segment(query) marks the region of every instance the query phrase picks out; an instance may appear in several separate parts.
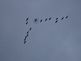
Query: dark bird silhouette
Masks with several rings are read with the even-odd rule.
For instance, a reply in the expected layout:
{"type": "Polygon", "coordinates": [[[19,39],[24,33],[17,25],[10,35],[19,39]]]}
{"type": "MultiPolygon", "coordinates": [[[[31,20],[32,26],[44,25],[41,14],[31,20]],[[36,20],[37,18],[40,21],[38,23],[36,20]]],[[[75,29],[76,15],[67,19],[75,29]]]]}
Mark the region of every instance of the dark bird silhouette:
{"type": "Polygon", "coordinates": [[[27,31],[27,35],[29,32],[30,31],[27,31]]]}
{"type": "Polygon", "coordinates": [[[55,19],[58,20],[58,18],[55,19]]]}
{"type": "Polygon", "coordinates": [[[38,23],[38,19],[36,17],[33,22],[37,24],[38,23]]]}
{"type": "Polygon", "coordinates": [[[47,21],[47,18],[44,20],[47,21]]]}
{"type": "Polygon", "coordinates": [[[37,18],[36,19],[35,17],[34,22],[37,22],[37,18]]]}
{"type": "Polygon", "coordinates": [[[28,37],[28,34],[27,34],[24,39],[24,42],[26,42],[26,38],[28,37]]]}
{"type": "Polygon", "coordinates": [[[26,18],[26,21],[30,20],[29,19],[29,18],[30,17],[26,18]]]}
{"type": "Polygon", "coordinates": [[[24,42],[26,39],[27,38],[24,38],[24,42]]]}
{"type": "Polygon", "coordinates": [[[54,22],[57,23],[59,21],[57,20],[54,22]]]}
{"type": "Polygon", "coordinates": [[[42,18],[40,21],[41,24],[42,20],[42,18]]]}
{"type": "Polygon", "coordinates": [[[65,18],[63,17],[60,19],[63,20],[65,18]]]}
{"type": "Polygon", "coordinates": [[[32,27],[30,27],[29,30],[30,32],[32,29],[32,27]]]}
{"type": "Polygon", "coordinates": [[[26,44],[26,42],[28,41],[24,40],[24,44],[26,44]]]}
{"type": "Polygon", "coordinates": [[[27,32],[26,39],[29,35],[27,32]]]}
{"type": "Polygon", "coordinates": [[[24,40],[26,40],[27,36],[26,35],[24,40]]]}
{"type": "Polygon", "coordinates": [[[26,22],[26,26],[28,23],[29,22],[26,22]]]}
{"type": "Polygon", "coordinates": [[[48,19],[51,20],[51,17],[48,19]]]}
{"type": "Polygon", "coordinates": [[[26,36],[24,39],[24,45],[26,42],[26,36]]]}
{"type": "Polygon", "coordinates": [[[64,18],[67,19],[69,17],[67,16],[64,18]]]}

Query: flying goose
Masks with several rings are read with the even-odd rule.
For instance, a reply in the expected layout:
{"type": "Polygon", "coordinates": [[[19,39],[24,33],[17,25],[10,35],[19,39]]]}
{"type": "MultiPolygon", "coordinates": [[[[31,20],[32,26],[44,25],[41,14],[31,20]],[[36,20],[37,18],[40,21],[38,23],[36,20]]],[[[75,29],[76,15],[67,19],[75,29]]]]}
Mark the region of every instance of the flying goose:
{"type": "Polygon", "coordinates": [[[58,18],[55,19],[58,20],[58,18]]]}
{"type": "Polygon", "coordinates": [[[42,20],[42,18],[40,21],[41,24],[42,20]]]}
{"type": "Polygon", "coordinates": [[[60,19],[63,20],[65,18],[63,17],[60,19]]]}
{"type": "Polygon", "coordinates": [[[28,21],[29,17],[25,19],[27,20],[25,21],[28,21]]]}
{"type": "Polygon", "coordinates": [[[51,20],[51,17],[48,19],[51,20]]]}
{"type": "Polygon", "coordinates": [[[47,18],[44,20],[47,21],[47,18]]]}
{"type": "Polygon", "coordinates": [[[64,17],[67,19],[68,17],[69,16],[64,17]]]}

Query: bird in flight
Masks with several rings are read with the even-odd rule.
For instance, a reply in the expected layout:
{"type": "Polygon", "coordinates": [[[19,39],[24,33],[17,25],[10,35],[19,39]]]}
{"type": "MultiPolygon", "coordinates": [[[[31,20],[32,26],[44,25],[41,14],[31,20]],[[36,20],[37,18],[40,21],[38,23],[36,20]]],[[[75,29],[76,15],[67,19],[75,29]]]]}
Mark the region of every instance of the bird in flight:
{"type": "Polygon", "coordinates": [[[42,20],[42,18],[40,21],[41,24],[42,20]]]}
{"type": "Polygon", "coordinates": [[[37,22],[37,18],[36,19],[35,17],[34,22],[37,22]]]}
{"type": "Polygon", "coordinates": [[[26,36],[24,39],[24,45],[27,41],[26,40],[26,36]]]}
{"type": "Polygon", "coordinates": [[[57,20],[54,22],[57,23],[59,21],[57,20]]]}
{"type": "Polygon", "coordinates": [[[37,23],[38,21],[38,19],[36,17],[34,20],[34,23],[37,23]]]}
{"type": "Polygon", "coordinates": [[[29,30],[30,32],[32,29],[32,27],[30,27],[29,30]]]}
{"type": "Polygon", "coordinates": [[[27,31],[27,35],[29,32],[30,31],[27,31]]]}
{"type": "Polygon", "coordinates": [[[47,21],[47,18],[44,20],[47,21]]]}
{"type": "Polygon", "coordinates": [[[25,39],[26,41],[27,36],[26,34],[24,41],[25,39]]]}
{"type": "Polygon", "coordinates": [[[55,19],[58,20],[58,18],[55,19]]]}
{"type": "Polygon", "coordinates": [[[26,26],[28,23],[29,22],[26,22],[26,26]]]}
{"type": "Polygon", "coordinates": [[[65,18],[63,17],[60,19],[63,20],[65,18]]]}
{"type": "Polygon", "coordinates": [[[28,21],[29,17],[28,18],[27,16],[26,21],[28,21]]]}
{"type": "Polygon", "coordinates": [[[28,33],[26,36],[26,39],[29,35],[28,33]]]}
{"type": "Polygon", "coordinates": [[[28,41],[24,40],[24,44],[26,44],[26,42],[28,41]]]}
{"type": "Polygon", "coordinates": [[[51,17],[48,19],[51,20],[51,17]]]}
{"type": "Polygon", "coordinates": [[[67,19],[68,17],[69,16],[64,17],[67,19]]]}

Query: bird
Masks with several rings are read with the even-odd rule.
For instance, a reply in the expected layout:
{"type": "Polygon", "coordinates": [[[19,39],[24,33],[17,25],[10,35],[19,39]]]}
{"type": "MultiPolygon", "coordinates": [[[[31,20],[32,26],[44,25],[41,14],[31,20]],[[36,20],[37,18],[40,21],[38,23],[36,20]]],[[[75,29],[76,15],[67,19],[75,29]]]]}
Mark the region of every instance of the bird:
{"type": "Polygon", "coordinates": [[[29,17],[28,18],[27,16],[26,21],[28,21],[29,17]]]}
{"type": "Polygon", "coordinates": [[[24,42],[26,39],[27,38],[24,38],[24,42]]]}
{"type": "Polygon", "coordinates": [[[57,20],[54,22],[57,23],[59,21],[57,20]]]}
{"type": "Polygon", "coordinates": [[[32,29],[32,27],[30,27],[29,30],[30,32],[32,29]]]}
{"type": "Polygon", "coordinates": [[[67,19],[68,17],[69,16],[64,17],[67,19]]]}
{"type": "Polygon", "coordinates": [[[41,24],[42,20],[42,18],[40,21],[41,24]]]}
{"type": "Polygon", "coordinates": [[[55,19],[58,20],[58,18],[55,19]]]}
{"type": "Polygon", "coordinates": [[[60,19],[63,20],[65,18],[63,17],[60,19]]]}
{"type": "Polygon", "coordinates": [[[35,17],[34,22],[37,22],[37,18],[36,19],[35,17]]]}
{"type": "Polygon", "coordinates": [[[26,26],[28,23],[29,22],[26,22],[26,26]]]}
{"type": "Polygon", "coordinates": [[[47,18],[44,20],[47,21],[47,18]]]}
{"type": "Polygon", "coordinates": [[[29,35],[27,32],[26,39],[29,35]]]}
{"type": "Polygon", "coordinates": [[[24,40],[26,40],[27,36],[25,36],[24,40]]]}
{"type": "Polygon", "coordinates": [[[26,34],[25,39],[29,36],[28,32],[27,35],[26,34]]]}
{"type": "Polygon", "coordinates": [[[24,39],[25,42],[26,40],[26,38],[30,35],[27,34],[24,39]]]}
{"type": "Polygon", "coordinates": [[[27,35],[29,32],[30,31],[27,31],[27,35]]]}
{"type": "Polygon", "coordinates": [[[33,22],[37,24],[38,23],[38,19],[36,17],[33,22]]]}
{"type": "Polygon", "coordinates": [[[51,17],[48,19],[51,20],[51,17]]]}
{"type": "Polygon", "coordinates": [[[26,42],[28,41],[24,40],[24,44],[26,44],[26,42]]]}
{"type": "Polygon", "coordinates": [[[24,39],[24,45],[26,42],[26,36],[24,39]]]}

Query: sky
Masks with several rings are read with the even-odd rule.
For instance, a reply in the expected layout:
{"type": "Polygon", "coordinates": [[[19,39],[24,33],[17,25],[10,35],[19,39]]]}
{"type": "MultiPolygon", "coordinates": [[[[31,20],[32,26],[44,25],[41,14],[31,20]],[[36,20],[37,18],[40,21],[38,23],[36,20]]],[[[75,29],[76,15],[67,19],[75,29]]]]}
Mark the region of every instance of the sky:
{"type": "Polygon", "coordinates": [[[0,61],[81,61],[81,1],[79,0],[0,0],[0,61]],[[31,26],[32,28],[32,29],[29,33],[29,37],[26,39],[29,40],[25,45],[24,42],[24,37],[26,36],[26,32],[28,31],[31,26]],[[64,16],[68,16],[68,19],[59,20],[63,17],[66,17],[64,16]],[[45,22],[45,18],[49,18],[50,16],[52,19],[45,22]],[[26,24],[26,18],[29,17],[28,24],[27,26],[26,24]],[[55,22],[55,18],[58,18],[59,21],[56,24],[55,22]],[[36,17],[38,20],[37,24],[36,22],[35,24],[34,20],[36,17]],[[44,20],[40,23],[40,19],[44,20]]]}

